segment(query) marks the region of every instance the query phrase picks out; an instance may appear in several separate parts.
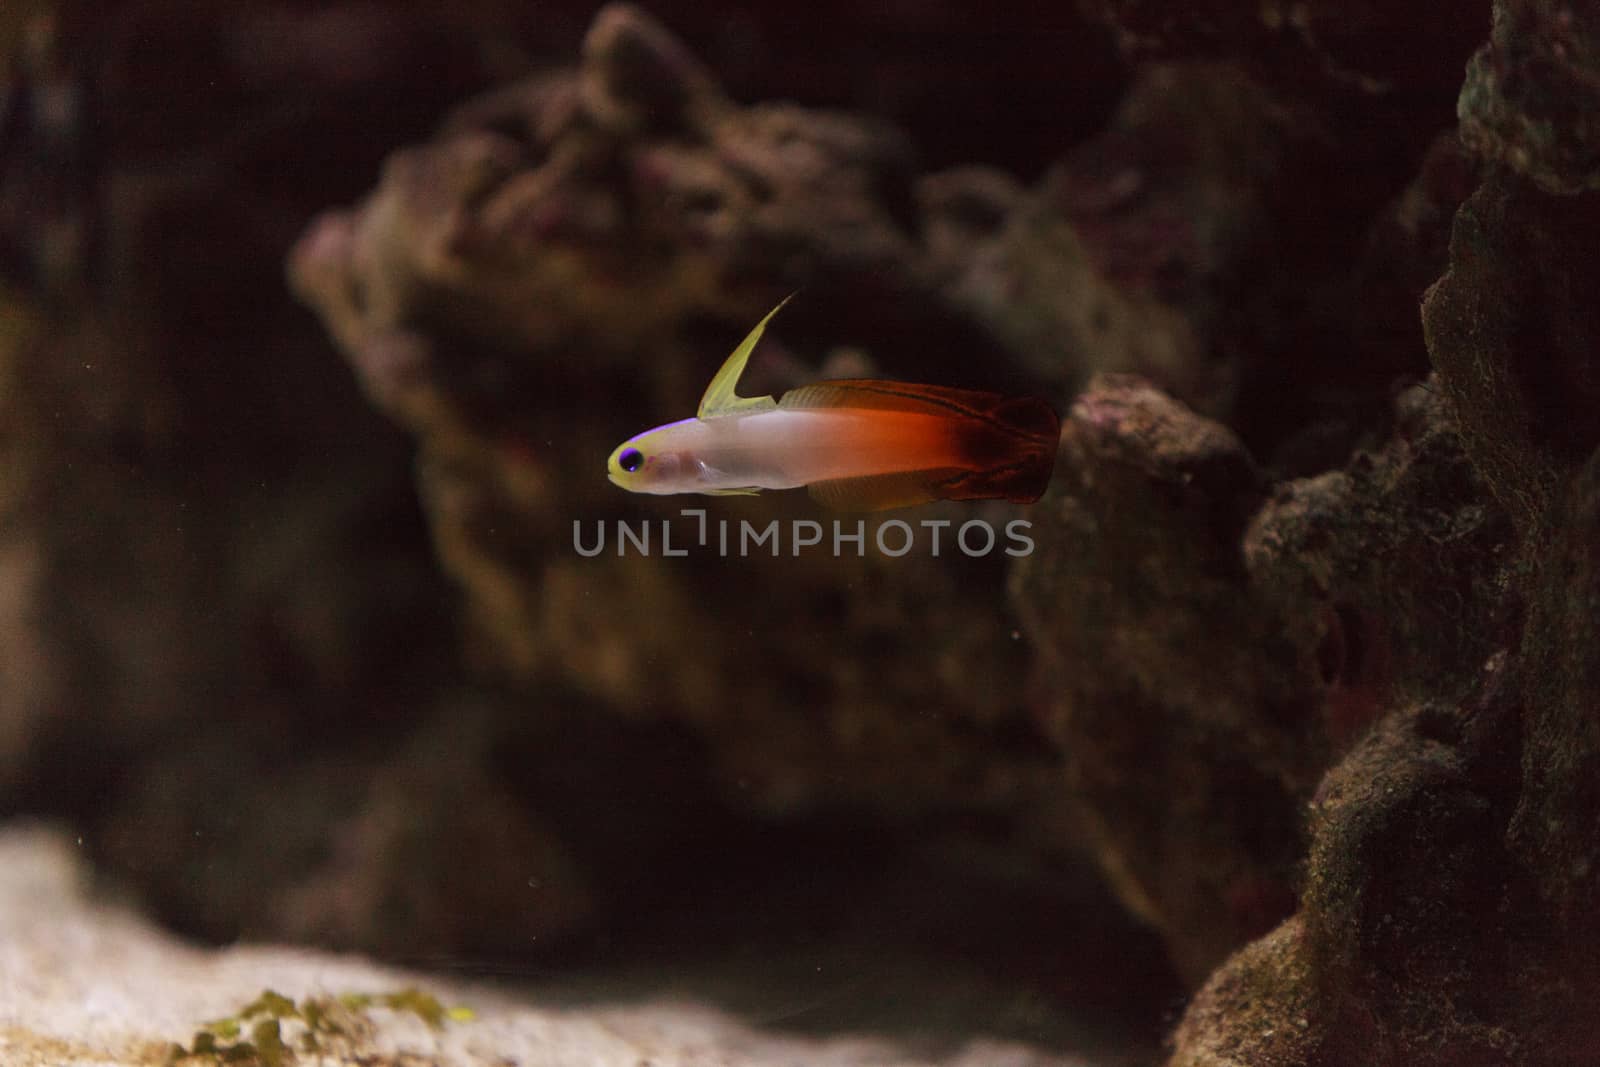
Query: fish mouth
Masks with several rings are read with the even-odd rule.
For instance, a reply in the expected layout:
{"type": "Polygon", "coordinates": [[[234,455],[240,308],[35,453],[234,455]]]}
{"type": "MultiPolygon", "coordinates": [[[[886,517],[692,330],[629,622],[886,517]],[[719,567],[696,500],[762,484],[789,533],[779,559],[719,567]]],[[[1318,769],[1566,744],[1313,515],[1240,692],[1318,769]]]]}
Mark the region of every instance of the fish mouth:
{"type": "Polygon", "coordinates": [[[623,487],[621,482],[618,479],[615,473],[608,471],[607,476],[608,480],[614,485],[619,487],[623,487]]]}

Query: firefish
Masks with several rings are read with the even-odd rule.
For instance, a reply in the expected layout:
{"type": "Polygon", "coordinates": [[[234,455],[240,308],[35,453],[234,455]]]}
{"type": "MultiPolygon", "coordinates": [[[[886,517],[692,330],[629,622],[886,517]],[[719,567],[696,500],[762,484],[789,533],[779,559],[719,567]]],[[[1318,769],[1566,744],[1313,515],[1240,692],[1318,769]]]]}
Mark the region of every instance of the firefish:
{"type": "Polygon", "coordinates": [[[625,490],[654,494],[746,494],[804,486],[824,506],[847,511],[874,511],[942,500],[1002,499],[1027,504],[1040,498],[1051,478],[1061,430],[1057,413],[1044,400],[932,385],[865,379],[827,380],[787,391],[781,398],[739,396],[735,388],[770,321],[787,302],[785,298],[756,325],[711,380],[694,417],[662,425],[629,438],[613,451],[607,463],[609,480],[625,490]]]}

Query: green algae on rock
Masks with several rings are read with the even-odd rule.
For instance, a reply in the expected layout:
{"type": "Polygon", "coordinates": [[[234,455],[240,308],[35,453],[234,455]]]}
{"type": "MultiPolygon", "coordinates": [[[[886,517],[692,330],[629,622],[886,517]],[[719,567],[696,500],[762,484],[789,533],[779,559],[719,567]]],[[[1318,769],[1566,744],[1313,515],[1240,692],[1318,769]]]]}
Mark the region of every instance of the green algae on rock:
{"type": "Polygon", "coordinates": [[[470,1008],[445,1006],[432,994],[410,987],[387,993],[348,993],[306,996],[297,1001],[268,989],[234,1014],[205,1024],[188,1046],[173,1046],[166,1059],[170,1067],[200,1064],[243,1064],[249,1067],[293,1067],[302,1057],[356,1056],[361,1046],[369,1043],[374,1025],[367,1013],[374,1008],[411,1013],[436,1031],[448,1022],[469,1022],[475,1017],[470,1008]]]}
{"type": "MultiPolygon", "coordinates": [[[[81,849],[63,833],[12,825],[0,832],[0,1047],[7,1067],[219,1067],[219,1062],[268,1067],[261,1050],[282,1047],[280,1067],[503,1067],[510,1063],[556,1067],[636,1067],[646,1062],[688,1067],[880,1067],[888,1063],[914,1067],[1080,1067],[1087,1063],[1117,1067],[1149,1062],[1153,1043],[1139,1057],[1083,1027],[1039,1043],[982,1034],[982,1025],[1019,1008],[1016,991],[978,973],[954,981],[951,973],[909,960],[902,980],[880,994],[898,1002],[911,1021],[906,1038],[864,1033],[855,1024],[838,1033],[749,1022],[772,1015],[732,1010],[696,978],[688,961],[675,958],[670,993],[657,980],[576,969],[515,974],[513,984],[468,983],[459,976],[422,976],[358,958],[310,949],[241,944],[213,949],[181,941],[130,910],[89,894],[81,849]],[[972,1016],[975,1028],[947,1045],[927,1042],[930,1021],[945,1012],[972,1016]],[[320,1050],[305,1052],[301,1037],[315,1033],[320,1050]],[[215,1018],[214,1028],[195,1035],[196,1019],[215,1018]],[[464,1019],[456,1006],[469,1005],[473,1017],[464,1019]]],[[[818,990],[847,1001],[864,992],[858,973],[841,987],[832,975],[824,981],[806,964],[807,979],[756,1001],[777,1004],[784,1019],[818,990]]],[[[758,960],[740,946],[732,973],[743,989],[788,968],[776,956],[758,960]]]]}

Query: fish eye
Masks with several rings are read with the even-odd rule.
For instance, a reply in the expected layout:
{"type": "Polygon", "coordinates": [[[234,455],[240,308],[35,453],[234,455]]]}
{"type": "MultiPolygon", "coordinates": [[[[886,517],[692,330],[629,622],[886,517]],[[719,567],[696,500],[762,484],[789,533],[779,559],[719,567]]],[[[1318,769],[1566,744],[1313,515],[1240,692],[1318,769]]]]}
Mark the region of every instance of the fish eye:
{"type": "Polygon", "coordinates": [[[636,472],[643,463],[644,458],[641,452],[634,448],[628,448],[621,452],[618,458],[619,466],[626,472],[636,472]]]}

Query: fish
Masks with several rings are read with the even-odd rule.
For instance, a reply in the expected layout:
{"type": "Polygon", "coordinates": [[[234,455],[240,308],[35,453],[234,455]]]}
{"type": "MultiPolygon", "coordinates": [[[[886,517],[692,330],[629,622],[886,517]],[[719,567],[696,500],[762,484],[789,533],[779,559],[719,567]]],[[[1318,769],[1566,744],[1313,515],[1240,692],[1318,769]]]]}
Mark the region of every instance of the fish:
{"type": "Polygon", "coordinates": [[[942,386],[873,379],[825,380],[786,391],[781,398],[739,396],[735,388],[771,320],[793,298],[792,294],[767,313],[722,365],[707,387],[695,416],[650,429],[627,439],[610,454],[606,470],[611,483],[635,493],[737,495],[805,487],[815,501],[833,510],[872,512],[945,500],[1001,500],[1033,504],[1049,485],[1060,440],[1060,416],[1042,399],[942,386]]]}

